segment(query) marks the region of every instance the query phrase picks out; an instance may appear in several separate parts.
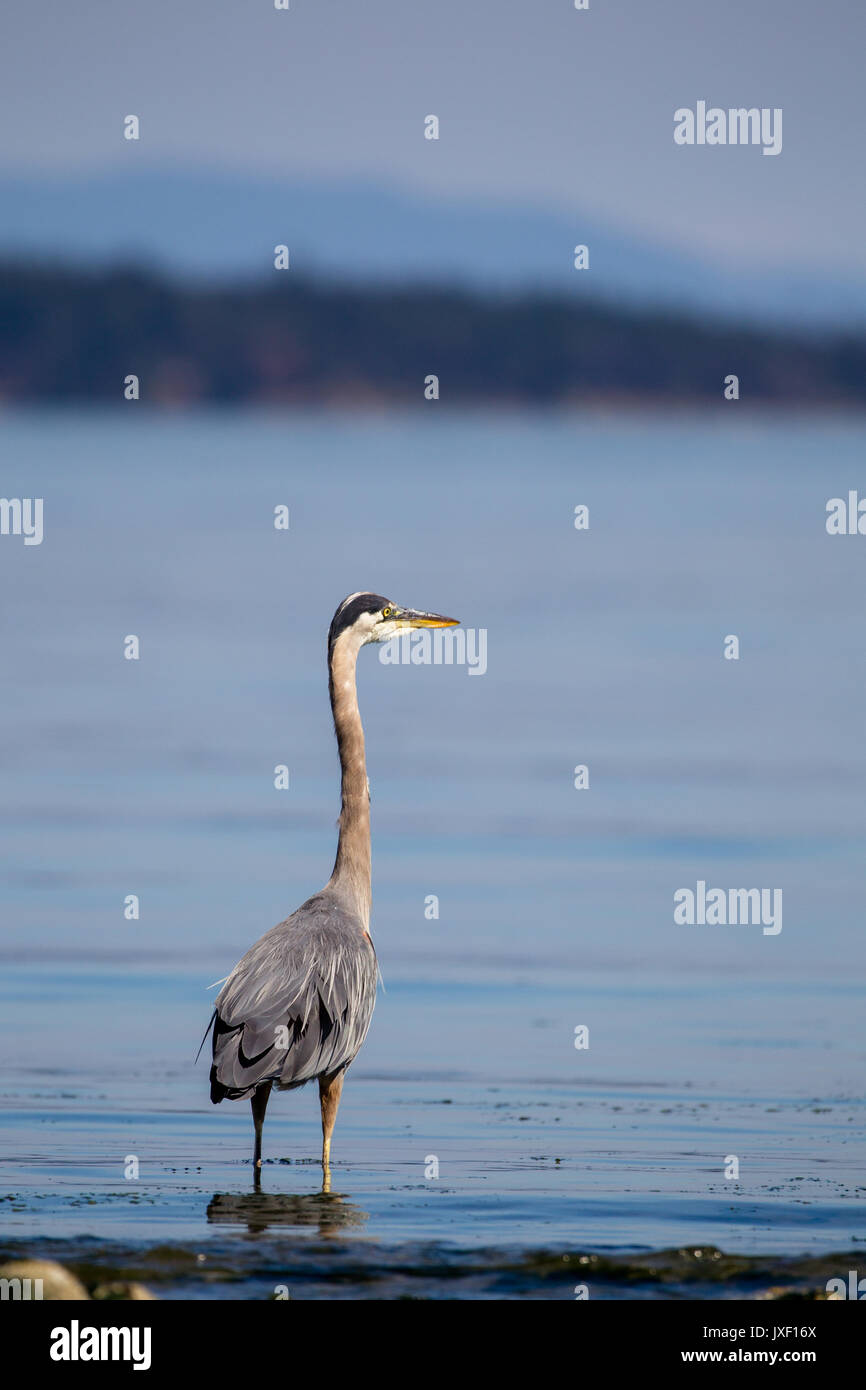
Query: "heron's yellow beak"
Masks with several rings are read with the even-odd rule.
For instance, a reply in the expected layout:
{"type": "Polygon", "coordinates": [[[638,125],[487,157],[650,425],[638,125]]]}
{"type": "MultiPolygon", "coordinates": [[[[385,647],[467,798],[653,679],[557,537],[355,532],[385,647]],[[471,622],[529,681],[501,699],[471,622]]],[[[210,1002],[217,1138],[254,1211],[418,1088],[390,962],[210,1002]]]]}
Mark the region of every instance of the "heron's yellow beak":
{"type": "Polygon", "coordinates": [[[399,609],[395,615],[397,621],[403,623],[412,628],[441,628],[459,625],[460,620],[433,613],[429,613],[410,609],[399,609]]]}

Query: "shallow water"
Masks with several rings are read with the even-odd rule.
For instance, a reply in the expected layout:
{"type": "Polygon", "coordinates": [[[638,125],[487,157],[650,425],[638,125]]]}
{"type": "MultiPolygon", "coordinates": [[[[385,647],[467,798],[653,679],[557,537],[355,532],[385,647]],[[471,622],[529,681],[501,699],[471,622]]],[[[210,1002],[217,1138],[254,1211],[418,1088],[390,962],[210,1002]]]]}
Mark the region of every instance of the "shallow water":
{"type": "Polygon", "coordinates": [[[4,494],[46,497],[43,545],[0,540],[4,669],[2,981],[0,985],[0,1247],[26,1250],[45,1240],[63,1259],[148,1268],[164,1296],[267,1297],[287,1260],[298,1296],[573,1296],[570,1269],[552,1281],[549,1267],[605,1252],[616,1264],[597,1296],[718,1295],[780,1281],[820,1255],[847,1272],[864,1237],[862,936],[864,622],[860,538],[828,538],[824,502],[857,484],[866,427],[847,421],[690,420],[443,417],[438,421],[249,416],[6,416],[4,494]],[[488,629],[488,673],[478,678],[457,667],[386,667],[365,651],[359,678],[373,788],[374,930],[385,982],[368,1041],[350,1073],[337,1126],[332,1194],[321,1196],[315,1091],[273,1098],[265,1131],[264,1196],[251,1198],[249,1106],[206,1101],[206,1059],[192,1067],[213,991],[249,943],[321,885],[332,864],[337,777],[323,682],[323,632],[337,599],[362,584],[488,629]],[[711,885],[783,887],[784,930],[675,926],[671,895],[701,877],[711,885]],[[634,1275],[635,1252],[716,1248],[758,1261],[733,1267],[710,1256],[664,1258],[665,1280],[634,1275]],[[274,534],[268,517],[279,501],[292,507],[291,532],[274,534]],[[721,659],[726,633],[741,633],[741,662],[721,659]],[[122,660],[122,638],[141,635],[142,661],[122,660]],[[590,532],[570,525],[575,503],[591,504],[590,532]],[[573,790],[575,763],[590,764],[591,790],[573,790]],[[290,792],[273,790],[277,762],[291,767],[290,792]],[[140,894],[140,921],[123,919],[126,894],[140,894]],[[124,1179],[125,1156],[138,1156],[140,1177],[124,1179]],[[574,1048],[576,1026],[589,1027],[589,1050],[574,1048]],[[439,919],[424,917],[427,895],[439,896],[439,919]]]}
{"type": "MultiPolygon", "coordinates": [[[[863,1101],[833,1097],[783,1097],[744,1081],[735,1094],[714,1080],[647,1080],[645,1065],[602,1076],[568,1042],[575,994],[553,983],[488,988],[394,982],[380,999],[369,1044],[349,1073],[338,1123],[330,1194],[322,1195],[315,1088],[272,1098],[266,1126],[263,1192],[252,1193],[249,1105],[206,1101],[206,1058],[195,1069],[187,1028],[201,1001],[196,978],[176,971],[123,978],[94,969],[48,975],[18,968],[6,975],[2,999],[6,1019],[40,999],[56,1030],[22,1075],[4,1074],[0,1104],[0,1250],[48,1253],[87,1273],[141,1278],[167,1297],[268,1297],[284,1283],[294,1297],[320,1297],[333,1278],[342,1297],[573,1297],[572,1262],[588,1277],[592,1297],[735,1296],[776,1284],[815,1287],[810,1257],[855,1250],[864,1236],[863,1101]],[[56,1039],[71,1035],[80,1012],[102,1018],[119,1045],[83,1066],[58,1060],[56,1039]],[[460,1047],[478,1031],[505,1046],[483,1069],[460,1069],[460,1047]],[[449,1050],[435,1059],[406,1045],[414,1030],[448,1019],[449,1050]],[[635,1255],[696,1244],[712,1253],[701,1259],[672,1254],[648,1274],[635,1255]],[[525,1064],[529,1030],[547,1037],[534,1076],[525,1064]],[[707,1265],[715,1248],[754,1258],[735,1265],[707,1265]],[[741,1155],[739,1181],[724,1178],[724,1159],[741,1155]],[[515,1037],[514,1019],[529,1014],[529,1029],[515,1037]],[[604,1254],[611,1265],[580,1265],[591,1254],[604,1254]],[[138,1159],[138,1178],[124,1177],[131,1155],[138,1159]]],[[[836,1253],[823,1280],[857,1267],[855,1256],[836,1253]]],[[[610,1011],[625,1016],[636,1002],[608,986],[610,1011]]]]}

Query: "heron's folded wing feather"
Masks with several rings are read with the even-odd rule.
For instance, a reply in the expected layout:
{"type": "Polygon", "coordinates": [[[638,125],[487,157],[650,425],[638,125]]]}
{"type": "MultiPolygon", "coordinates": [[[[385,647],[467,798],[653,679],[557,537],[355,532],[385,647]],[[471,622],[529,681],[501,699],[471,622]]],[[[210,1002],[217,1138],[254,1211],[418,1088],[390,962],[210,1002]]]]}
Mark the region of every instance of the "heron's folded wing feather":
{"type": "Polygon", "coordinates": [[[249,1093],[261,1081],[272,1079],[282,1086],[298,1086],[322,1073],[339,1070],[350,1062],[362,1044],[372,1015],[376,988],[376,958],[370,939],[353,919],[346,918],[332,902],[313,899],[291,917],[264,935],[246,954],[228,978],[216,1002],[216,1018],[213,1038],[212,1099],[235,1098],[249,1093]]]}

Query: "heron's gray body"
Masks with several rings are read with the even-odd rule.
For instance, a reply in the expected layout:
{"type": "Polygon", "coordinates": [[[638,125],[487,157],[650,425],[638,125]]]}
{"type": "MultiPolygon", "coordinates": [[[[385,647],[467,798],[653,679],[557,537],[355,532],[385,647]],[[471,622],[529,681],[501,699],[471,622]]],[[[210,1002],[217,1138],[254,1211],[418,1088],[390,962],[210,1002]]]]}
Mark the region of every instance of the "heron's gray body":
{"type": "Polygon", "coordinates": [[[330,885],[309,899],[295,913],[262,936],[236,965],[217,998],[213,1030],[212,1101],[246,1098],[263,1082],[273,1081],[279,1089],[291,1089],[344,1070],[356,1056],[368,1031],[376,997],[377,967],[375,951],[364,926],[330,885]]]}
{"type": "Polygon", "coordinates": [[[255,1129],[254,1166],[258,1185],[263,1124],[271,1088],[293,1089],[318,1078],[322,1116],[323,1162],[327,1182],[330,1145],[345,1073],[365,1039],[373,1011],[378,973],[375,952],[370,938],[371,884],[369,797],[363,730],[357,701],[355,661],[365,643],[384,641],[413,627],[450,626],[457,620],[394,606],[381,595],[363,591],[351,595],[337,608],[328,633],[329,693],[340,760],[342,804],[339,839],[333,873],[325,888],[258,940],[235,967],[217,998],[212,1031],[211,1101],[250,1099],[255,1129]]]}

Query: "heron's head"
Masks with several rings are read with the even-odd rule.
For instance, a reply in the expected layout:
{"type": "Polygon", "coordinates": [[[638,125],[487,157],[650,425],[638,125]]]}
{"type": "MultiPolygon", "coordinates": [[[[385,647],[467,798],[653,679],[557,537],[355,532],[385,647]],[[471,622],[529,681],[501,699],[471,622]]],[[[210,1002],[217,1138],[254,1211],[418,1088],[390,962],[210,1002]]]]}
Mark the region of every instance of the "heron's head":
{"type": "Polygon", "coordinates": [[[331,624],[328,641],[329,653],[344,634],[350,634],[358,647],[368,642],[385,642],[395,637],[418,628],[441,628],[457,625],[459,621],[442,615],[403,607],[380,595],[368,592],[359,592],[349,596],[339,605],[331,624]]]}

